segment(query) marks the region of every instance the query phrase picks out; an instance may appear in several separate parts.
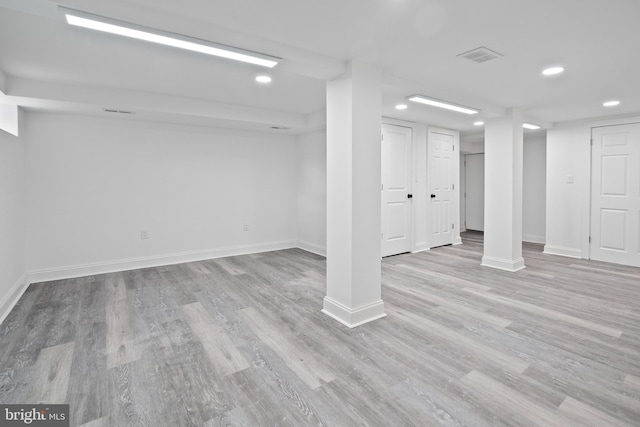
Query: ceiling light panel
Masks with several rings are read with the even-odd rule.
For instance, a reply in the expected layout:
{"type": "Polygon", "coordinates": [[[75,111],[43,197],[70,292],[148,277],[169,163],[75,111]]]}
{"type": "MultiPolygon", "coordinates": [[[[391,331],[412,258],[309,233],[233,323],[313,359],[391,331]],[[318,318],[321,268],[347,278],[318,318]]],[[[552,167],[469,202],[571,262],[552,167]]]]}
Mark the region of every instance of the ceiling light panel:
{"type": "Polygon", "coordinates": [[[408,100],[419,103],[449,110],[471,115],[479,113],[480,110],[460,105],[454,104],[444,101],[420,95],[415,95],[408,97],[408,100]]]}
{"type": "Polygon", "coordinates": [[[281,59],[275,57],[225,45],[145,27],[63,7],[59,7],[66,17],[68,23],[72,25],[136,39],[163,45],[238,61],[271,68],[278,64],[281,59]]]}
{"type": "Polygon", "coordinates": [[[612,100],[610,101],[604,102],[603,105],[605,107],[614,107],[619,105],[620,103],[620,101],[616,100],[612,100]]]}

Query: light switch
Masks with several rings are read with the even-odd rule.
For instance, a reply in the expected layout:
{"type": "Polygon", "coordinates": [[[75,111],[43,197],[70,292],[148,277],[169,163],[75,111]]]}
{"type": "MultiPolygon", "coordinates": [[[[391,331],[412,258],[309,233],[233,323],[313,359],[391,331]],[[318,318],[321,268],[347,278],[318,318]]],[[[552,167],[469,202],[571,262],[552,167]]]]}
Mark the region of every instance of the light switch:
{"type": "Polygon", "coordinates": [[[570,174],[566,176],[566,182],[569,184],[573,184],[574,182],[574,176],[570,174]]]}

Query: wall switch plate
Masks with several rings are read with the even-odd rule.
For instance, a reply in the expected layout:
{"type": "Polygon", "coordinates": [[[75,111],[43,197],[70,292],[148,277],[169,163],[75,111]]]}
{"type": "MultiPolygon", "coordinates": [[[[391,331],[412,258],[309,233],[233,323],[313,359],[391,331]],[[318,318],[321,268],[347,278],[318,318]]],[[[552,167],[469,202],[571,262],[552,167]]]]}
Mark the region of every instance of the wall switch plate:
{"type": "Polygon", "coordinates": [[[574,176],[570,174],[569,173],[566,177],[566,182],[569,184],[573,184],[574,182],[574,176]]]}
{"type": "Polygon", "coordinates": [[[149,234],[148,230],[141,230],[140,235],[141,240],[144,240],[149,238],[149,234]]]}
{"type": "Polygon", "coordinates": [[[249,226],[248,224],[244,224],[243,227],[243,231],[247,232],[248,230],[249,232],[249,226]]]}

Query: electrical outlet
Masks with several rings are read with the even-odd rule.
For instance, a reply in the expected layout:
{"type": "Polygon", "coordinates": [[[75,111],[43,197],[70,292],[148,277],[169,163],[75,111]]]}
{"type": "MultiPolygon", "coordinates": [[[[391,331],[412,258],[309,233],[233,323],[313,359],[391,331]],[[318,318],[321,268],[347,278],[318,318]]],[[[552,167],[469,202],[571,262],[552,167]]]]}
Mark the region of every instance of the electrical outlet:
{"type": "Polygon", "coordinates": [[[148,230],[141,230],[140,235],[141,240],[149,239],[149,234],[148,230]]]}
{"type": "Polygon", "coordinates": [[[243,230],[246,232],[249,231],[249,226],[248,224],[244,224],[243,226],[243,230]]]}

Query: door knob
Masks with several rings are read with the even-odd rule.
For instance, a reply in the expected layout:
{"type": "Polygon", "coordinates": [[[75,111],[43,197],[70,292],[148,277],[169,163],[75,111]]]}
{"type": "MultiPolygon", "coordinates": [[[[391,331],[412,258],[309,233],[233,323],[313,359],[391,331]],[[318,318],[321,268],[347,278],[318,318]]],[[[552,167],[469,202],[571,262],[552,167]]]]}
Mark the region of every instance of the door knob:
{"type": "Polygon", "coordinates": [[[413,197],[413,195],[411,194],[407,194],[407,198],[410,199],[414,198],[413,197]]]}
{"type": "Polygon", "coordinates": [[[434,198],[437,196],[435,194],[430,194],[432,195],[429,197],[434,198]]]}

